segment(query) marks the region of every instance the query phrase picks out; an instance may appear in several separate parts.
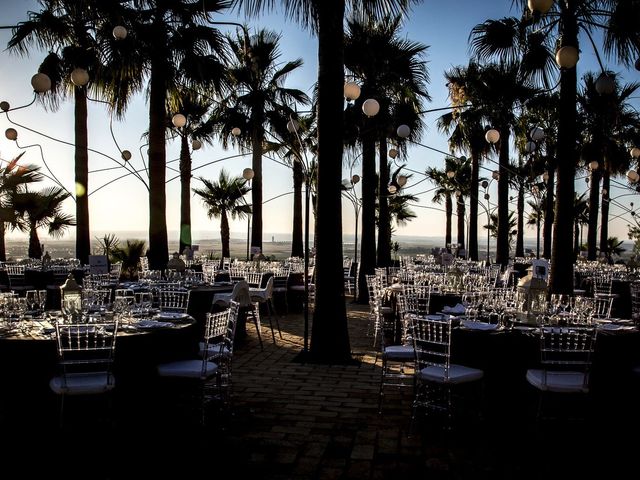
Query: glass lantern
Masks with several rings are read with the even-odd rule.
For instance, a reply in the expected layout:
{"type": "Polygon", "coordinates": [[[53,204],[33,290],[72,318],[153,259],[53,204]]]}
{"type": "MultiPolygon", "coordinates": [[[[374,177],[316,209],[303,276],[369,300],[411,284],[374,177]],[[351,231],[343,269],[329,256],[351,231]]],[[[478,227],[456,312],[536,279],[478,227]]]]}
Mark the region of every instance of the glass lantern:
{"type": "Polygon", "coordinates": [[[532,266],[526,270],[529,273],[518,282],[517,291],[517,295],[519,311],[519,319],[525,323],[536,324],[538,318],[547,313],[547,282],[542,278],[534,275],[532,266]]]}
{"type": "Polygon", "coordinates": [[[82,287],[76,282],[72,273],[70,273],[67,278],[64,284],[60,286],[61,296],[61,308],[64,318],[70,323],[76,323],[80,321],[82,312],[82,287]]]}

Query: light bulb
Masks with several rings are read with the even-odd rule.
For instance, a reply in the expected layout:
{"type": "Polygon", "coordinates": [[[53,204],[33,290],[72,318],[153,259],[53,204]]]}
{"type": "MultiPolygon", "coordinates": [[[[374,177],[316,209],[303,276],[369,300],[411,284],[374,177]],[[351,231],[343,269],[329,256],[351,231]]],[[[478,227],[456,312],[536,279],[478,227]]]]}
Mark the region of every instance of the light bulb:
{"type": "Polygon", "coordinates": [[[89,81],[89,74],[86,69],[80,68],[76,68],[70,73],[71,82],[75,85],[81,87],[87,85],[89,81]]]}
{"type": "Polygon", "coordinates": [[[238,127],[234,127],[233,129],[232,127],[231,133],[232,135],[237,137],[238,136],[242,133],[241,129],[238,127]]]}
{"type": "Polygon", "coordinates": [[[380,105],[378,101],[374,99],[367,99],[362,105],[362,109],[364,114],[369,117],[373,117],[373,116],[377,115],[380,109],[380,105]]]}
{"type": "Polygon", "coordinates": [[[8,140],[12,140],[13,141],[17,140],[18,134],[17,130],[13,128],[7,128],[5,131],[5,136],[8,140]]]}
{"type": "Polygon", "coordinates": [[[49,76],[43,73],[37,73],[31,77],[31,84],[33,88],[36,93],[43,93],[51,89],[51,80],[49,76]]]}
{"type": "Polygon", "coordinates": [[[122,156],[123,160],[128,161],[132,158],[132,155],[130,151],[128,150],[123,150],[121,153],[121,158],[122,156]]]}
{"type": "Polygon", "coordinates": [[[399,125],[396,131],[397,135],[401,138],[406,138],[410,136],[411,130],[409,126],[405,124],[399,125]]]}
{"type": "Polygon", "coordinates": [[[242,175],[245,180],[250,181],[254,176],[254,172],[252,168],[244,168],[243,171],[242,175]]]}

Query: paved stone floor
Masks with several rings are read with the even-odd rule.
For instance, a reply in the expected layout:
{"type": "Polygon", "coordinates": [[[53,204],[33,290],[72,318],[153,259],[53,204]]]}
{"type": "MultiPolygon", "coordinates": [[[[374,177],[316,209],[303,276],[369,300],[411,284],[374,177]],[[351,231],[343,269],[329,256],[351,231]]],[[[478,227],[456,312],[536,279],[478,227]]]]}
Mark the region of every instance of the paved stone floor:
{"type": "Polygon", "coordinates": [[[525,396],[522,405],[508,405],[493,397],[478,415],[463,415],[450,425],[434,417],[421,417],[412,436],[408,436],[412,396],[411,388],[388,391],[382,414],[377,412],[380,369],[368,330],[367,308],[349,303],[349,324],[352,353],[358,364],[346,366],[304,364],[294,361],[302,346],[303,316],[292,313],[279,319],[283,335],[273,345],[266,321],[263,317],[264,351],[259,346],[254,328],[249,325],[247,338],[234,353],[232,407],[228,410],[219,410],[214,402],[205,409],[204,425],[198,403],[184,391],[150,382],[115,393],[106,415],[93,415],[104,407],[104,403],[66,403],[64,428],[58,426],[58,404],[46,388],[22,392],[17,402],[11,385],[4,385],[2,390],[0,470],[1,478],[30,478],[40,473],[70,478],[205,478],[310,479],[481,478],[571,478],[604,474],[608,477],[637,478],[637,473],[625,474],[627,466],[635,463],[637,453],[638,397],[621,398],[618,404],[598,405],[599,413],[589,412],[581,418],[540,423],[535,421],[536,395],[525,396]],[[20,475],[9,475],[16,468],[20,475]]]}

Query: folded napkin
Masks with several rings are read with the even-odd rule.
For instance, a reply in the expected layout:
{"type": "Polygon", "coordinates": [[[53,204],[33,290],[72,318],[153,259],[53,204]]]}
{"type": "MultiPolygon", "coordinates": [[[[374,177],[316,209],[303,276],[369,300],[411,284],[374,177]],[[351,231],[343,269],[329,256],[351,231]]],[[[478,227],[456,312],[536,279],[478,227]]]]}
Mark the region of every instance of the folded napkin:
{"type": "Polygon", "coordinates": [[[496,324],[492,324],[483,322],[471,321],[462,321],[461,326],[468,329],[481,330],[493,330],[497,329],[498,325],[496,324]]]}
{"type": "Polygon", "coordinates": [[[454,314],[464,314],[466,310],[465,306],[459,303],[452,307],[448,306],[444,306],[442,311],[445,313],[454,314]]]}
{"type": "Polygon", "coordinates": [[[136,328],[143,329],[162,328],[173,327],[173,322],[164,322],[152,320],[141,320],[136,324],[136,328]]]}

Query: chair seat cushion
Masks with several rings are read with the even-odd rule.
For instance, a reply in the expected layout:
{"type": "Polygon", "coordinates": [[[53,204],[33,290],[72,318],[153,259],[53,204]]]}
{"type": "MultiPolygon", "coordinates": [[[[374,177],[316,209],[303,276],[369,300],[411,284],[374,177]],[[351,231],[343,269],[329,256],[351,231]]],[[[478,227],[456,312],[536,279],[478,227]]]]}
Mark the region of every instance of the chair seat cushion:
{"type": "Polygon", "coordinates": [[[249,292],[249,296],[250,294],[251,301],[265,303],[268,299],[268,293],[263,289],[250,289],[249,292]]]}
{"type": "Polygon", "coordinates": [[[52,391],[57,394],[68,395],[84,395],[99,394],[107,392],[113,389],[115,385],[115,380],[112,374],[105,372],[92,372],[88,373],[76,373],[57,376],[51,379],[49,384],[52,391]]]}
{"type": "Polygon", "coordinates": [[[536,388],[542,391],[546,391],[564,393],[588,393],[589,390],[587,374],[582,372],[564,371],[547,371],[545,376],[545,370],[533,369],[529,369],[526,374],[526,378],[529,383],[536,388]]]}
{"type": "Polygon", "coordinates": [[[439,383],[459,384],[478,380],[483,377],[483,371],[469,367],[455,364],[451,364],[449,368],[448,377],[445,376],[445,370],[443,366],[430,366],[423,369],[418,373],[418,379],[426,381],[431,381],[439,383]]]}
{"type": "Polygon", "coordinates": [[[385,347],[383,354],[387,360],[413,360],[415,356],[415,351],[413,346],[407,345],[394,345],[392,346],[385,347]]]}
{"type": "Polygon", "coordinates": [[[193,360],[187,360],[171,362],[158,365],[157,370],[159,376],[168,377],[193,378],[208,378],[214,375],[218,369],[218,365],[215,363],[210,361],[206,362],[206,369],[203,376],[203,361],[199,359],[195,359],[193,360]]]}

